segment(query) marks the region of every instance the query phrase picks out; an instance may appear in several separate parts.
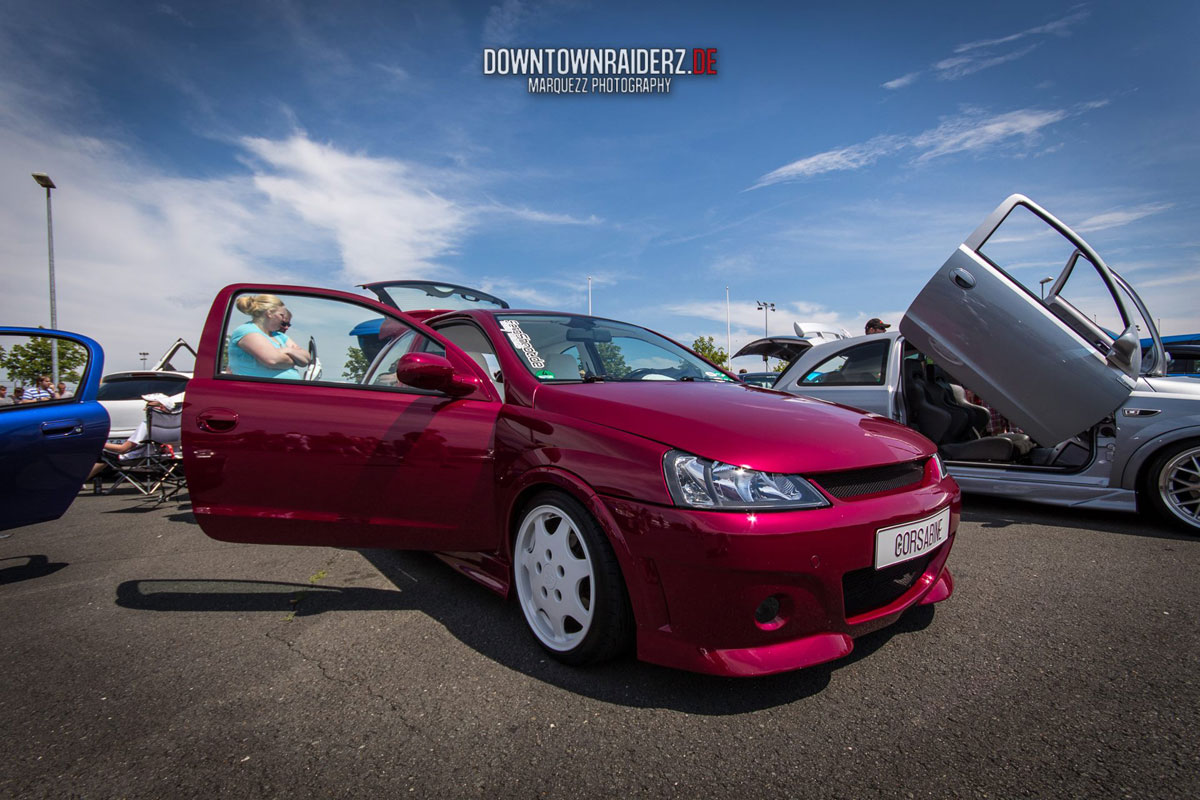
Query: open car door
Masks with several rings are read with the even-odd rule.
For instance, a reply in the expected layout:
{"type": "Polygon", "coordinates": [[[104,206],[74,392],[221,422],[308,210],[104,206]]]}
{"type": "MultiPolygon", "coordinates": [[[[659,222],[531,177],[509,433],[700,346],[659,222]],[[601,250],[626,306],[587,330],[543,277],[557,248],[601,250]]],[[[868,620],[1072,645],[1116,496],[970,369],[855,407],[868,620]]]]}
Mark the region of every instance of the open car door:
{"type": "Polygon", "coordinates": [[[77,495],[86,476],[98,460],[109,431],[109,415],[96,399],[103,367],[103,352],[99,344],[86,336],[51,330],[23,328],[0,328],[0,348],[14,355],[23,352],[33,357],[48,358],[52,346],[56,347],[59,366],[65,381],[76,381],[69,373],[78,373],[76,390],[72,396],[19,404],[0,405],[0,530],[56,519],[64,513],[77,495]]]}
{"type": "Polygon", "coordinates": [[[900,324],[900,331],[917,348],[1043,445],[1051,445],[1088,429],[1121,406],[1134,388],[1142,362],[1136,319],[1142,318],[1124,296],[1112,271],[1083,239],[1028,198],[1015,194],[1003,202],[950,257],[911,304],[900,324]],[[1059,274],[1038,278],[1055,268],[1059,274]]]}
{"type": "Polygon", "coordinates": [[[386,305],[356,295],[306,287],[235,285],[222,289],[209,312],[183,414],[184,459],[195,516],[205,534],[221,540],[262,543],[444,550],[495,550],[494,489],[494,428],[501,404],[492,384],[476,362],[443,337],[386,305]],[[292,313],[285,333],[269,310],[255,317],[238,309],[241,298],[292,313]],[[273,339],[293,362],[291,366],[261,359],[273,339]],[[428,381],[417,380],[400,369],[415,359],[428,381]],[[249,337],[258,337],[258,346],[241,347],[249,337]],[[315,371],[317,342],[323,367],[315,371]],[[367,351],[363,341],[374,338],[375,345],[367,351]]]}

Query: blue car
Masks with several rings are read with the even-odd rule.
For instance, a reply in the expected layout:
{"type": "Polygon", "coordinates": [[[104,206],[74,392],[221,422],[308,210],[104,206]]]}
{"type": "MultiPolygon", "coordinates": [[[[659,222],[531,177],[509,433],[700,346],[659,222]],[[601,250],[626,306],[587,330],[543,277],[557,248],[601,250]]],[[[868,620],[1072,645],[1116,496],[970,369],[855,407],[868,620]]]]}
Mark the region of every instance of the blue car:
{"type": "MultiPolygon", "coordinates": [[[[97,342],[79,334],[35,328],[0,327],[0,345],[7,356],[17,348],[45,348],[48,340],[57,344],[61,373],[77,373],[79,377],[74,395],[28,403],[0,404],[0,531],[55,519],[65,513],[92,467],[98,460],[109,429],[109,415],[96,399],[103,367],[103,350],[97,342]]],[[[3,382],[9,386],[12,398],[12,377],[3,382]]]]}

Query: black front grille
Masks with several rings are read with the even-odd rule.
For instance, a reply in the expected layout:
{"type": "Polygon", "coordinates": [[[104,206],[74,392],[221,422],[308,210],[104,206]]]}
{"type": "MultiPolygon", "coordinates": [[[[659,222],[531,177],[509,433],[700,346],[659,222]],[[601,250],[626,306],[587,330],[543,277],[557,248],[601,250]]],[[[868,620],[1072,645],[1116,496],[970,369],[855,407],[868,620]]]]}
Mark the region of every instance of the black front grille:
{"type": "Polygon", "coordinates": [[[900,489],[920,483],[924,475],[925,459],[864,469],[814,475],[810,478],[832,496],[839,499],[846,499],[869,494],[900,489]]]}
{"type": "Polygon", "coordinates": [[[896,600],[912,587],[915,582],[925,571],[936,552],[882,569],[867,568],[848,573],[843,576],[843,588],[845,616],[852,617],[882,607],[896,600]]]}

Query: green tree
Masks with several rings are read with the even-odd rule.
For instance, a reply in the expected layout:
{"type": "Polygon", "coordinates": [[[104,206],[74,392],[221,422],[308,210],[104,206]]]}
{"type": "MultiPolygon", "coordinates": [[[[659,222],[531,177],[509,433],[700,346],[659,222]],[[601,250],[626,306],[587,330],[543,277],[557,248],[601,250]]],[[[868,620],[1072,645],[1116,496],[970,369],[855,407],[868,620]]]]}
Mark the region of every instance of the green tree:
{"type": "Polygon", "coordinates": [[[355,347],[349,347],[347,353],[347,358],[342,376],[347,380],[354,383],[361,382],[365,376],[369,367],[369,363],[362,349],[355,347]]]}
{"type": "Polygon", "coordinates": [[[18,381],[23,385],[33,384],[40,375],[52,375],[52,341],[58,341],[58,362],[60,379],[74,383],[79,381],[80,376],[76,369],[86,365],[88,358],[86,348],[76,343],[53,337],[30,337],[27,343],[13,345],[6,353],[0,349],[0,367],[6,371],[10,380],[18,381]]]}
{"type": "Polygon", "coordinates": [[[617,379],[626,377],[633,370],[627,365],[620,346],[611,342],[597,342],[596,347],[601,360],[606,377],[617,379]]]}
{"type": "Polygon", "coordinates": [[[722,348],[716,346],[713,336],[708,336],[696,339],[692,344],[692,349],[699,354],[715,364],[729,369],[729,360],[727,352],[722,348]]]}

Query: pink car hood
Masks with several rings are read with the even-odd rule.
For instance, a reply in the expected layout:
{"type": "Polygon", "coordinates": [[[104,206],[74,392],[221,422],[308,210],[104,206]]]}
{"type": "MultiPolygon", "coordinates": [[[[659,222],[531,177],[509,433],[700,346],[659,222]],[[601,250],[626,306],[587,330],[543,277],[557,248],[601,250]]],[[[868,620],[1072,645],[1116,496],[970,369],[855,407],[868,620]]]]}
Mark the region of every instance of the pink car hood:
{"type": "Polygon", "coordinates": [[[914,431],[883,418],[827,402],[727,383],[645,381],[580,384],[539,385],[533,399],[536,410],[578,418],[624,431],[707,458],[770,472],[811,473],[863,468],[915,459],[936,452],[931,442],[914,431]]]}

